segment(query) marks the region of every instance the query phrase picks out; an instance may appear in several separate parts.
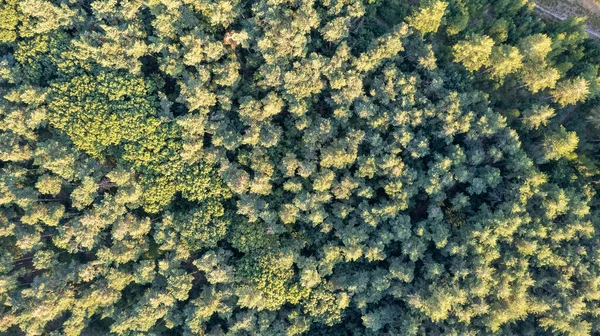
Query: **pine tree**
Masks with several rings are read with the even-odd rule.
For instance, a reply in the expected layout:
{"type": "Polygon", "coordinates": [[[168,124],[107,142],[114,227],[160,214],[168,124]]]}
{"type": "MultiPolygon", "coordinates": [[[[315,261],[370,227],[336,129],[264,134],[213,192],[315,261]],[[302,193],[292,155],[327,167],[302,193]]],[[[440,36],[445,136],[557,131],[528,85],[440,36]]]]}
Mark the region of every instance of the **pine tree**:
{"type": "Polygon", "coordinates": [[[466,40],[460,41],[453,46],[454,62],[462,63],[467,70],[472,72],[477,71],[483,67],[489,65],[491,60],[492,50],[494,45],[494,41],[490,37],[478,35],[479,36],[473,36],[466,40]]]}

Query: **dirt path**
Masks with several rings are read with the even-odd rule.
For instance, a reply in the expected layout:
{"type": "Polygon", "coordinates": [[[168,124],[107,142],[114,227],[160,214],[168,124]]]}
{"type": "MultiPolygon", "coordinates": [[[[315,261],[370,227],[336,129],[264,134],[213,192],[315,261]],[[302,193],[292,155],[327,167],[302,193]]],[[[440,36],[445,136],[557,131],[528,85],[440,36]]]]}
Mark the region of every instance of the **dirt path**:
{"type": "MultiPolygon", "coordinates": [[[[545,7],[538,3],[536,3],[535,10],[541,12],[546,15],[553,17],[555,19],[560,20],[562,21],[567,19],[567,17],[555,12],[552,10],[545,7]]],[[[600,33],[596,32],[596,31],[589,27],[589,25],[586,25],[586,30],[589,35],[593,38],[599,41],[600,41],[600,33]]]]}

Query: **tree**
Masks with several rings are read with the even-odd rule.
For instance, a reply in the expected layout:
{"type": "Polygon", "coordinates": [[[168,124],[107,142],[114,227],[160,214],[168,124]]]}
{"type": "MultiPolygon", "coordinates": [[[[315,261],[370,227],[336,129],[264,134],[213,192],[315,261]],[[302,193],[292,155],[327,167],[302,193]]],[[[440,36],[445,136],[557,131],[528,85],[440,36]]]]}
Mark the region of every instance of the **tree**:
{"type": "Polygon", "coordinates": [[[59,177],[46,174],[39,177],[35,187],[43,194],[56,195],[61,191],[63,180],[59,177]]]}
{"type": "Polygon", "coordinates": [[[469,72],[477,71],[483,67],[489,65],[490,63],[492,51],[494,45],[494,41],[490,37],[483,35],[474,35],[465,40],[459,42],[453,46],[453,51],[454,61],[462,64],[469,72]]]}
{"type": "Polygon", "coordinates": [[[524,56],[524,65],[521,72],[522,78],[528,88],[532,93],[536,93],[547,88],[554,88],[557,82],[560,78],[560,74],[557,69],[549,65],[547,57],[552,49],[552,41],[546,34],[534,34],[523,39],[519,44],[519,48],[524,56]]]}
{"type": "Polygon", "coordinates": [[[533,107],[523,112],[523,119],[524,123],[528,129],[537,129],[541,126],[547,126],[550,119],[554,117],[556,113],[554,109],[547,105],[534,105],[533,107]]]}
{"type": "Polygon", "coordinates": [[[547,88],[554,88],[557,82],[560,78],[560,74],[558,70],[554,68],[550,67],[539,68],[535,67],[530,67],[527,65],[525,65],[521,73],[522,78],[528,88],[532,93],[536,93],[547,88]]]}
{"type": "Polygon", "coordinates": [[[519,52],[518,48],[506,45],[501,45],[493,47],[490,59],[490,68],[491,66],[490,74],[493,79],[502,80],[505,76],[519,71],[523,65],[522,61],[523,57],[519,52]]]}
{"type": "Polygon", "coordinates": [[[255,255],[248,255],[241,260],[238,271],[246,283],[238,288],[237,294],[240,298],[240,306],[251,308],[272,310],[277,309],[287,302],[293,303],[297,303],[302,297],[306,296],[306,290],[300,289],[298,285],[292,282],[294,276],[293,265],[293,258],[290,254],[283,252],[260,252],[255,255]]]}
{"type": "Polygon", "coordinates": [[[17,39],[17,34],[16,30],[18,22],[17,4],[18,4],[17,0],[4,0],[0,5],[0,43],[6,43],[13,42],[17,39]]]}
{"type": "Polygon", "coordinates": [[[377,39],[370,49],[370,50],[362,54],[356,59],[353,60],[354,65],[359,72],[366,72],[372,70],[381,62],[386,59],[396,56],[400,51],[404,50],[401,39],[408,34],[408,26],[405,24],[398,24],[386,35],[377,39]]]}
{"type": "Polygon", "coordinates": [[[544,34],[533,34],[535,35],[528,36],[522,39],[519,44],[519,48],[524,56],[527,62],[542,62],[546,61],[547,55],[551,52],[552,48],[552,39],[544,34]]]}
{"type": "Polygon", "coordinates": [[[84,151],[93,157],[99,158],[112,147],[121,145],[125,143],[138,141],[148,134],[153,133],[158,124],[158,120],[151,117],[155,115],[155,103],[147,97],[153,88],[141,79],[128,76],[120,76],[109,72],[95,77],[85,75],[76,77],[67,82],[53,85],[50,94],[53,98],[49,105],[49,118],[50,124],[66,134],[80,150],[84,151]]]}
{"type": "Polygon", "coordinates": [[[576,77],[578,78],[566,80],[559,82],[556,87],[552,92],[553,97],[554,101],[563,106],[575,104],[584,101],[589,93],[589,87],[588,83],[585,79],[581,77],[576,77]]]}
{"type": "Polygon", "coordinates": [[[598,170],[598,47],[586,37],[582,20],[543,23],[523,0],[366,1],[202,0],[119,1],[0,0],[0,323],[0,334],[46,335],[334,335],[591,335],[600,330],[597,314],[600,300],[598,170]]]}
{"type": "Polygon", "coordinates": [[[407,24],[418,31],[423,35],[430,33],[434,33],[438,31],[441,22],[449,3],[437,0],[429,1],[422,3],[418,9],[410,16],[406,20],[407,24]]]}
{"type": "Polygon", "coordinates": [[[168,214],[163,220],[155,225],[155,239],[161,249],[174,251],[187,255],[192,251],[202,248],[207,248],[215,247],[220,240],[224,238],[229,224],[229,220],[225,215],[222,204],[212,198],[204,202],[199,207],[190,209],[187,213],[168,214]]]}
{"type": "Polygon", "coordinates": [[[542,144],[543,152],[543,161],[557,160],[562,158],[571,159],[576,157],[575,151],[579,142],[579,138],[575,132],[568,132],[562,125],[558,130],[550,133],[545,137],[542,144]]]}

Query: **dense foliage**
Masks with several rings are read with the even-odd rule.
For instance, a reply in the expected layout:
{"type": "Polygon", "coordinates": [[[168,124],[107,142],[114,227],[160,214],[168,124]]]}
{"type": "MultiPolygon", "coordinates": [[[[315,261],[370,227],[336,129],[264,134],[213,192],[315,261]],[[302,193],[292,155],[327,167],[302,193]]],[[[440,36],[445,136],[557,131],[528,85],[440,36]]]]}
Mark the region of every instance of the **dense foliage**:
{"type": "Polygon", "coordinates": [[[0,333],[8,335],[585,335],[600,334],[600,207],[598,203],[600,150],[600,48],[587,37],[581,20],[545,24],[533,14],[533,5],[523,0],[0,0],[0,333]]]}

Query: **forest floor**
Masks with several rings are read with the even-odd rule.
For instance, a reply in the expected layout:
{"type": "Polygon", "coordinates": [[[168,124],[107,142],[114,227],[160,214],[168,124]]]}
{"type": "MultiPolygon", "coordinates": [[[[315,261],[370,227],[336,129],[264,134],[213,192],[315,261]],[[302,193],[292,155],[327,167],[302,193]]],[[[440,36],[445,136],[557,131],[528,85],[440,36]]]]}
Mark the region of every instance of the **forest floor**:
{"type": "Polygon", "coordinates": [[[535,0],[536,6],[536,10],[543,15],[554,19],[563,20],[570,16],[581,17],[587,17],[586,23],[588,28],[587,31],[589,35],[597,40],[600,40],[600,1],[596,0],[535,0]]]}

